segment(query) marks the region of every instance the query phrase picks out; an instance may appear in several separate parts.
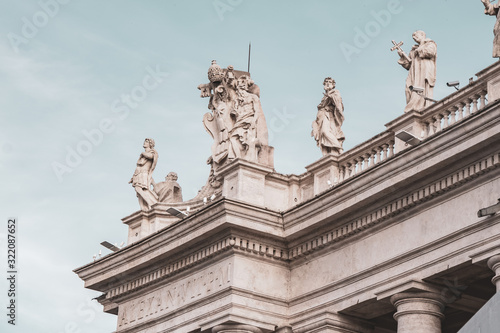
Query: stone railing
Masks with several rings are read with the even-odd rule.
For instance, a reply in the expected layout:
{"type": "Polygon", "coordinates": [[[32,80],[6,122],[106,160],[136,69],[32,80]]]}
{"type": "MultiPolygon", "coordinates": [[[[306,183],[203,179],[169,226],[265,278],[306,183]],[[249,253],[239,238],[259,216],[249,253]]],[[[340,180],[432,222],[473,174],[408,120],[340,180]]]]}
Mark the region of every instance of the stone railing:
{"type": "Polygon", "coordinates": [[[424,139],[451,126],[457,122],[474,114],[485,107],[487,103],[487,81],[479,80],[472,83],[460,90],[450,95],[422,111],[422,115],[421,119],[422,125],[422,131],[419,138],[424,139]]]}
{"type": "Polygon", "coordinates": [[[339,183],[374,166],[395,155],[395,146],[394,133],[390,131],[386,131],[359,145],[347,151],[339,157],[339,183]]]}
{"type": "Polygon", "coordinates": [[[403,115],[394,121],[386,125],[387,130],[359,145],[343,153],[339,158],[338,183],[348,179],[390,158],[408,147],[408,144],[399,142],[395,134],[402,130],[408,131],[418,139],[423,140],[469,117],[482,110],[487,105],[489,96],[488,91],[491,87],[492,81],[498,80],[496,73],[500,71],[500,65],[494,64],[482,72],[477,74],[478,80],[472,81],[465,87],[449,95],[441,100],[421,111],[414,111],[403,115]]]}

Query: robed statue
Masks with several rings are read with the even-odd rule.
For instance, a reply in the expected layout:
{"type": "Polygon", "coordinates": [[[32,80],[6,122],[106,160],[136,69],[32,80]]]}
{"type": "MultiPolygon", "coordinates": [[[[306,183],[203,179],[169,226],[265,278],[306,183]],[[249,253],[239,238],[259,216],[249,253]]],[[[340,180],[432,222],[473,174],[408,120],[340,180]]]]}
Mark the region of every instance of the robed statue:
{"type": "Polygon", "coordinates": [[[436,64],[437,46],[435,42],[427,38],[424,31],[419,30],[413,33],[413,38],[416,43],[407,56],[398,46],[397,50],[400,57],[398,63],[408,71],[405,89],[406,99],[407,104],[404,111],[408,112],[412,110],[421,110],[430,105],[433,101],[433,91],[436,81],[436,64]]]}
{"type": "Polygon", "coordinates": [[[312,124],[312,130],[311,134],[317,142],[317,144],[321,149],[323,156],[330,154],[337,155],[341,154],[343,150],[342,146],[345,139],[344,134],[341,129],[342,124],[344,120],[344,109],[342,99],[339,91],[335,87],[335,81],[330,77],[325,78],[323,83],[324,87],[324,95],[318,107],[316,120],[312,124]]]}

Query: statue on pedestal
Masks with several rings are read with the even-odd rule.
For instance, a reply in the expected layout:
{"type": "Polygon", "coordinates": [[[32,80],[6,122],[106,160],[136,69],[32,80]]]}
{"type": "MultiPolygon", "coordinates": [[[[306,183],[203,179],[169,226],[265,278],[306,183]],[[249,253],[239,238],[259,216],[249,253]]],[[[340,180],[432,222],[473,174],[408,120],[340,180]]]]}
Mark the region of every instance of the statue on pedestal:
{"type": "Polygon", "coordinates": [[[210,97],[208,108],[212,111],[204,115],[203,121],[205,128],[214,139],[211,156],[208,160],[214,171],[226,163],[236,158],[241,158],[255,163],[259,163],[259,155],[268,144],[268,135],[266,121],[262,109],[259,96],[260,92],[258,87],[250,78],[249,73],[237,71],[231,66],[223,70],[214,60],[208,71],[208,77],[211,83],[198,85],[198,88],[201,92],[201,97],[210,97]]]}
{"type": "Polygon", "coordinates": [[[143,145],[145,151],[141,153],[138,160],[136,169],[129,183],[131,183],[137,194],[141,210],[146,211],[150,209],[152,205],[158,202],[158,196],[151,190],[152,178],[152,173],[156,166],[158,158],[158,154],[154,148],[155,144],[154,139],[146,138],[143,145]]]}
{"type": "Polygon", "coordinates": [[[401,43],[392,48],[391,50],[397,49],[400,57],[398,63],[403,67],[409,71],[405,88],[407,104],[404,111],[407,112],[413,110],[421,110],[431,104],[433,95],[433,90],[436,80],[436,64],[437,46],[435,42],[426,38],[425,32],[420,30],[413,33],[413,38],[416,43],[408,55],[405,54],[400,47],[401,43]]]}
{"type": "Polygon", "coordinates": [[[493,4],[488,0],[481,0],[481,1],[485,7],[485,11],[484,12],[486,15],[495,16],[497,17],[496,23],[495,23],[493,31],[494,32],[493,51],[493,55],[491,55],[495,58],[500,58],[500,18],[499,11],[500,5],[499,3],[493,4]]]}
{"type": "Polygon", "coordinates": [[[342,132],[341,127],[344,120],[344,116],[343,113],[344,109],[340,92],[335,87],[335,81],[330,77],[325,78],[323,83],[325,92],[323,97],[318,107],[317,118],[312,124],[312,130],[311,134],[317,142],[317,144],[321,149],[323,156],[330,154],[337,155],[341,154],[343,152],[342,145],[345,139],[344,133],[342,132]]]}

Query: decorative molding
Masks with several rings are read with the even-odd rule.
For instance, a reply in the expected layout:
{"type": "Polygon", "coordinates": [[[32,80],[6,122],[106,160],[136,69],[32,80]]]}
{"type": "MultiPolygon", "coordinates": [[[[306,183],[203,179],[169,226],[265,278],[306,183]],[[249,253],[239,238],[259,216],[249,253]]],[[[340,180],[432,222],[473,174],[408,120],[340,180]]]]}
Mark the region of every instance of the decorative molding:
{"type": "Polygon", "coordinates": [[[335,244],[339,241],[374,226],[384,220],[397,215],[415,206],[447,192],[452,189],[463,185],[471,180],[496,168],[500,165],[500,152],[497,152],[429,184],[374,211],[359,218],[344,224],[318,236],[311,240],[289,249],[253,240],[249,237],[231,236],[211,244],[197,251],[168,264],[154,271],[120,285],[109,290],[106,295],[106,299],[111,301],[122,296],[147,287],[160,281],[178,274],[211,258],[218,256],[231,249],[241,253],[283,262],[291,262],[311,253],[335,244]]]}
{"type": "Polygon", "coordinates": [[[122,296],[150,286],[160,281],[178,274],[211,258],[217,257],[231,249],[233,249],[240,253],[248,255],[255,255],[259,257],[264,257],[273,260],[288,261],[286,249],[276,246],[257,241],[252,240],[248,237],[231,236],[218,241],[166,265],[154,271],[110,289],[106,294],[106,299],[111,301],[122,296]]]}
{"type": "Polygon", "coordinates": [[[344,224],[318,236],[313,239],[295,246],[289,250],[288,256],[290,260],[294,260],[333,244],[373,226],[388,218],[395,216],[415,206],[445,193],[454,188],[460,187],[471,180],[500,166],[500,151],[469,165],[438,180],[416,190],[409,194],[387,204],[368,214],[344,224]]]}

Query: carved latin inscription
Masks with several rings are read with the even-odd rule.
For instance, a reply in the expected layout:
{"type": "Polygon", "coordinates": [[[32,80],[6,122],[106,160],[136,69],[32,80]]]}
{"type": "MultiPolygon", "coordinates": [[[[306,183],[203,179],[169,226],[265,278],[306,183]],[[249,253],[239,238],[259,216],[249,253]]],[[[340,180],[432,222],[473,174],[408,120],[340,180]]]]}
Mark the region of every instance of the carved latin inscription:
{"type": "Polygon", "coordinates": [[[211,294],[228,286],[231,280],[231,263],[225,263],[225,264],[207,269],[195,275],[180,281],[175,282],[147,294],[137,299],[124,303],[119,306],[118,324],[118,331],[140,323],[151,320],[162,315],[176,310],[180,307],[194,301],[198,300],[211,294]]]}

